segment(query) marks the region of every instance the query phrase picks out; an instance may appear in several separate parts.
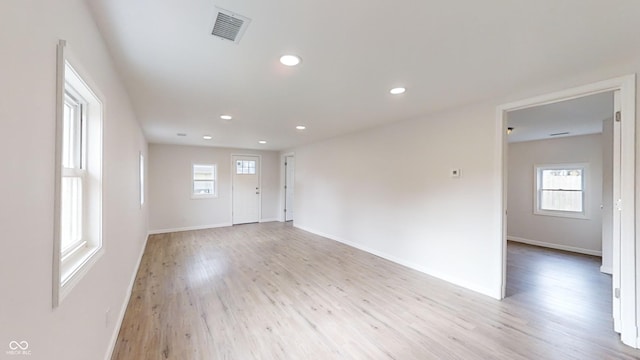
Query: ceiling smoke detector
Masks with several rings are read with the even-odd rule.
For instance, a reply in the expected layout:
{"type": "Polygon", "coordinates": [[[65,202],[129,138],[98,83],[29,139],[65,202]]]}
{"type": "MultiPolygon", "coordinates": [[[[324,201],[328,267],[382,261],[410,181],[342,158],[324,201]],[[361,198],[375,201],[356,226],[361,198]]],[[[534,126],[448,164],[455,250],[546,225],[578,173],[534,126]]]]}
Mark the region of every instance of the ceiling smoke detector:
{"type": "Polygon", "coordinates": [[[215,21],[212,32],[213,35],[222,39],[238,43],[242,37],[251,21],[249,18],[221,8],[216,7],[216,11],[214,15],[215,21]]]}

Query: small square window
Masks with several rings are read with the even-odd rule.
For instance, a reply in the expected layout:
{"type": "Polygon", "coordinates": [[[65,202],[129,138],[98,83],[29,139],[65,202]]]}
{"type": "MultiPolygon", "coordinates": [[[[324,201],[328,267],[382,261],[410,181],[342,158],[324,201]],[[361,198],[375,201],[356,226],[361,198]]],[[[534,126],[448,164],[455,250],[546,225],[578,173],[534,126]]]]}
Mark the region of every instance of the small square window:
{"type": "Polygon", "coordinates": [[[236,163],[236,174],[241,175],[251,175],[256,174],[256,161],[252,160],[238,160],[236,163]]]}
{"type": "Polygon", "coordinates": [[[213,197],[217,196],[216,185],[216,164],[193,164],[192,171],[192,198],[200,198],[213,197]]]}
{"type": "Polygon", "coordinates": [[[586,164],[565,164],[563,165],[546,165],[536,166],[535,177],[536,184],[535,205],[534,213],[543,215],[585,218],[585,186],[586,164]]]}

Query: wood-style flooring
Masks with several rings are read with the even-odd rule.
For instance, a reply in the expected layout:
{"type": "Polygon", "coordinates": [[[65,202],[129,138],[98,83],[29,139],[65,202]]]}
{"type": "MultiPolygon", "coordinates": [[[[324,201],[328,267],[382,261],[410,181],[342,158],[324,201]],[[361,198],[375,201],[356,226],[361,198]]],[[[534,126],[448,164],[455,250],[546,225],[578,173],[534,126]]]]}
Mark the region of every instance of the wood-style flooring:
{"type": "Polygon", "coordinates": [[[598,271],[598,259],[513,243],[509,244],[508,269],[509,273],[508,298],[500,301],[472,292],[345,245],[293,228],[290,224],[266,223],[157,235],[149,239],[113,355],[113,360],[178,359],[184,360],[237,359],[615,359],[640,359],[640,351],[622,345],[614,332],[610,314],[610,278],[598,271]]]}

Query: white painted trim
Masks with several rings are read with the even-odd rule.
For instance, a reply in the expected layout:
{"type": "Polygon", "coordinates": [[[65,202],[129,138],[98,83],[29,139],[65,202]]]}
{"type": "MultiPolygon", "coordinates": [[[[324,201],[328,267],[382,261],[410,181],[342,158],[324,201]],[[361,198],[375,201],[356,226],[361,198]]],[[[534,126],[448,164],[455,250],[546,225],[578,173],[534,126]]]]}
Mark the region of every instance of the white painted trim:
{"type": "MultiPolygon", "coordinates": [[[[60,236],[61,226],[61,198],[62,166],[54,166],[55,179],[53,192],[54,196],[54,205],[53,210],[54,220],[53,227],[52,292],[52,308],[56,308],[60,305],[61,297],[60,281],[61,275],[61,240],[60,236]]],[[[62,157],[62,142],[57,139],[62,138],[63,126],[63,103],[65,80],[65,52],[66,40],[59,40],[57,47],[56,82],[56,111],[55,115],[56,123],[55,138],[56,138],[54,151],[55,157],[53,163],[57,165],[62,157]]]]}
{"type": "Polygon", "coordinates": [[[600,272],[611,275],[613,271],[611,267],[607,267],[601,266],[600,268],[600,272]]]}
{"type": "Polygon", "coordinates": [[[284,187],[286,184],[286,168],[284,164],[286,160],[286,157],[292,156],[295,158],[295,152],[287,152],[285,153],[281,153],[280,158],[280,186],[279,190],[280,194],[279,199],[279,208],[278,217],[280,222],[286,222],[286,217],[284,211],[285,207],[285,203],[286,191],[284,187]]]}
{"type": "MultiPolygon", "coordinates": [[[[622,343],[637,348],[638,326],[638,303],[636,263],[640,261],[640,249],[636,248],[635,216],[636,212],[636,168],[635,161],[637,152],[635,139],[636,107],[636,74],[611,79],[497,106],[496,111],[496,123],[497,137],[495,159],[498,167],[496,187],[498,211],[500,230],[499,242],[501,251],[502,283],[501,290],[503,299],[506,293],[506,200],[507,184],[506,171],[507,167],[506,160],[506,126],[507,112],[574,99],[595,94],[620,90],[621,112],[621,155],[620,166],[621,172],[620,199],[622,199],[621,213],[620,260],[620,271],[614,270],[614,278],[619,274],[621,293],[620,303],[621,313],[621,323],[620,330],[622,343]]],[[[614,238],[614,258],[616,252],[614,238]]]]}
{"type": "Polygon", "coordinates": [[[507,235],[507,240],[531,245],[560,250],[572,252],[589,255],[596,256],[602,256],[602,252],[600,251],[581,248],[564,245],[545,242],[507,235]]]}
{"type": "Polygon", "coordinates": [[[262,219],[258,222],[260,223],[275,222],[280,222],[280,219],[278,218],[268,218],[264,219],[262,219]]]}
{"type": "Polygon", "coordinates": [[[330,240],[338,242],[377,256],[428,275],[475,292],[497,299],[500,299],[498,295],[493,289],[478,286],[477,284],[468,282],[431,269],[422,265],[413,263],[389,254],[370,248],[366,246],[337,237],[329,234],[314,230],[304,226],[296,225],[295,222],[293,226],[301,230],[321,236],[330,240]]]}
{"type": "Polygon", "coordinates": [[[120,310],[114,331],[112,335],[107,352],[105,355],[105,360],[110,360],[112,357],[120,330],[122,325],[131,296],[132,292],[140,265],[144,254],[150,233],[147,233],[145,240],[140,253],[138,259],[136,266],[131,278],[129,286],[127,292],[125,296],[125,300],[122,305],[120,310]]]}
{"type": "Polygon", "coordinates": [[[177,232],[197,230],[210,229],[212,228],[229,227],[233,225],[230,223],[222,223],[218,224],[204,225],[187,227],[175,228],[162,229],[150,230],[149,233],[151,235],[168,233],[177,232]]]}

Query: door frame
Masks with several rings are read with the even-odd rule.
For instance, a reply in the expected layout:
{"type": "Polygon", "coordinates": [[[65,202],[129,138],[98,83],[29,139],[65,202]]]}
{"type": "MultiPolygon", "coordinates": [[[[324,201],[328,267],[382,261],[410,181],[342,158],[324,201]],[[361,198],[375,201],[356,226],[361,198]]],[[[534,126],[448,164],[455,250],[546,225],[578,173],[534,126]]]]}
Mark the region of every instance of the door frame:
{"type": "Polygon", "coordinates": [[[232,153],[230,159],[230,173],[231,177],[230,200],[231,224],[234,225],[234,203],[233,199],[234,193],[235,166],[234,156],[257,157],[259,161],[258,180],[259,184],[258,211],[258,223],[262,222],[262,197],[263,193],[262,182],[262,155],[258,154],[242,153],[232,153]]]}
{"type": "Polygon", "coordinates": [[[292,156],[295,158],[295,152],[288,152],[286,153],[281,153],[280,160],[280,190],[281,192],[279,198],[279,213],[278,218],[280,222],[286,222],[286,217],[284,212],[285,206],[285,202],[286,192],[284,188],[286,184],[286,169],[284,163],[286,162],[286,158],[292,156]]]}
{"type": "Polygon", "coordinates": [[[640,344],[637,332],[638,324],[638,309],[636,289],[637,281],[636,263],[640,257],[640,248],[636,248],[635,218],[636,208],[635,198],[636,192],[635,162],[636,154],[635,134],[636,112],[636,75],[632,74],[543,95],[501,105],[496,108],[497,136],[496,157],[499,170],[498,183],[498,217],[500,224],[500,255],[502,271],[501,300],[506,296],[507,224],[507,123],[507,112],[544,105],[610,91],[620,91],[621,115],[620,139],[621,145],[620,174],[620,196],[622,203],[620,214],[621,229],[620,234],[620,289],[620,311],[621,315],[620,328],[621,339],[624,344],[637,348],[640,344]]]}
{"type": "MultiPolygon", "coordinates": [[[[292,154],[284,156],[284,162],[283,162],[285,170],[284,179],[285,185],[283,189],[284,193],[284,209],[283,214],[284,218],[284,222],[293,221],[293,214],[291,220],[287,220],[287,213],[291,208],[290,204],[287,202],[287,198],[288,188],[293,185],[287,182],[287,173],[291,165],[289,163],[289,159],[293,159],[294,163],[295,164],[295,155],[292,154]]],[[[292,180],[295,185],[295,183],[295,165],[294,165],[293,173],[291,175],[292,180]]],[[[295,196],[292,197],[295,199],[295,196]]],[[[295,186],[294,187],[295,192],[295,186]]]]}

